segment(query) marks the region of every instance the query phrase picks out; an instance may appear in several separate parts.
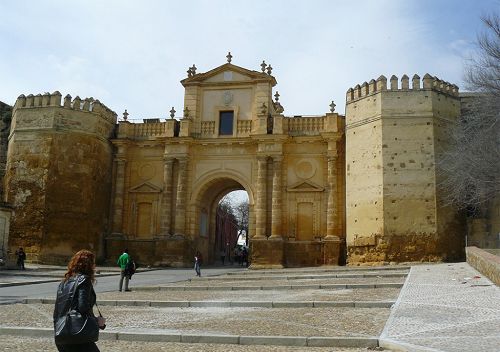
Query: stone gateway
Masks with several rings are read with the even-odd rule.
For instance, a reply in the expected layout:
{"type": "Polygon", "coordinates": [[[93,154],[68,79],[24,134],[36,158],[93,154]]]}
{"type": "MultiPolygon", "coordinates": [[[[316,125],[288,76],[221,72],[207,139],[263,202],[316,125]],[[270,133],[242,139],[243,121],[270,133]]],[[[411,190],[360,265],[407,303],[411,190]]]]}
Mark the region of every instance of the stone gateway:
{"type": "Polygon", "coordinates": [[[457,87],[431,76],[413,77],[411,88],[407,76],[402,76],[401,85],[393,75],[388,88],[385,76],[347,91],[346,116],[338,115],[332,101],[330,111],[322,116],[284,116],[271,66],[263,62],[261,71],[248,70],[231,63],[232,56],[228,54],[228,62],[206,73],[196,73],[196,66],[189,68],[187,78],[181,81],[185,91],[184,106],[180,118],[172,107],[170,120],[146,119],[141,123],[131,123],[127,111],[117,123],[117,115],[97,100],[63,97],[59,92],[19,97],[15,103],[8,141],[3,198],[14,208],[10,224],[9,248],[25,247],[29,259],[46,263],[64,263],[77,249],[88,248],[96,251],[101,260],[115,260],[126,246],[138,263],[169,266],[192,266],[195,251],[200,251],[206,263],[213,263],[219,255],[215,247],[215,216],[218,203],[229,191],[245,190],[249,197],[249,225],[251,268],[269,268],[367,263],[372,264],[408,261],[435,261],[458,258],[463,255],[463,222],[455,210],[442,205],[438,186],[438,158],[447,141],[447,128],[460,114],[460,98],[457,87]]]}

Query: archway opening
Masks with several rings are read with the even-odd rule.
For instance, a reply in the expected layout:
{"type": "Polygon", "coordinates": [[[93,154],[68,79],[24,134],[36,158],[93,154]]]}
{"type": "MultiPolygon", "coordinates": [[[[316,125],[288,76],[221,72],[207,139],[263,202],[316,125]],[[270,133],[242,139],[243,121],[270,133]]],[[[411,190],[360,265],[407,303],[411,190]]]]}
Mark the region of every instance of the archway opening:
{"type": "Polygon", "coordinates": [[[214,262],[222,265],[232,265],[247,266],[249,249],[248,245],[249,238],[248,234],[249,214],[249,202],[248,193],[242,190],[238,190],[227,193],[219,202],[216,210],[215,219],[215,237],[214,246],[215,253],[219,255],[214,262]]]}
{"type": "Polygon", "coordinates": [[[193,205],[193,215],[196,214],[192,228],[194,236],[195,251],[200,251],[206,264],[211,265],[234,265],[243,264],[238,260],[237,254],[244,250],[244,256],[248,251],[248,240],[253,227],[253,197],[248,185],[243,186],[236,177],[225,176],[215,177],[203,182],[197,190],[193,205]]]}

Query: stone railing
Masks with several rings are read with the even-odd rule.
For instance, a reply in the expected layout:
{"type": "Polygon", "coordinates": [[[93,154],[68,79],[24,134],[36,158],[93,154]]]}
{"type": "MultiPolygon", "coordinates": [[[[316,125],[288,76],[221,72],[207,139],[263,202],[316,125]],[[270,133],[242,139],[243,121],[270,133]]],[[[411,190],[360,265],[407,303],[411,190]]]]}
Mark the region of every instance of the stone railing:
{"type": "Polygon", "coordinates": [[[167,135],[167,123],[163,122],[158,123],[148,123],[132,124],[133,128],[133,137],[139,137],[137,138],[146,137],[161,137],[167,135]]]}
{"type": "Polygon", "coordinates": [[[252,126],[252,121],[250,120],[238,120],[237,123],[237,135],[240,136],[247,136],[250,134],[252,126]]]}
{"type": "Polygon", "coordinates": [[[202,121],[201,124],[201,136],[204,137],[211,137],[214,135],[215,131],[215,121],[202,121]]]}
{"type": "Polygon", "coordinates": [[[318,135],[319,133],[324,131],[325,120],[325,116],[297,116],[285,118],[284,129],[287,128],[288,134],[293,135],[318,135]]]}

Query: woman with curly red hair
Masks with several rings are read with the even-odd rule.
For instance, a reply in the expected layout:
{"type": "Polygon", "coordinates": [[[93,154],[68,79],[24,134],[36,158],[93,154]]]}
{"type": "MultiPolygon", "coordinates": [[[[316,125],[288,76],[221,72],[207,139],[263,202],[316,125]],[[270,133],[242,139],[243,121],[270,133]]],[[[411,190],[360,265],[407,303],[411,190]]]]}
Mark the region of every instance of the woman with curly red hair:
{"type": "Polygon", "coordinates": [[[95,283],[95,256],[90,250],[81,250],[73,256],[68,264],[68,268],[61,283],[58,288],[54,312],[55,342],[59,352],[65,352],[69,351],[74,352],[82,351],[89,352],[100,352],[95,343],[98,338],[98,330],[105,328],[105,320],[102,316],[96,318],[93,312],[93,307],[96,302],[96,295],[92,285],[95,283]],[[74,329],[79,324],[83,325],[81,329],[74,329]],[[71,335],[66,332],[72,330],[71,335]],[[85,334],[80,333],[85,329],[85,334]],[[90,330],[90,334],[86,333],[90,330]]]}

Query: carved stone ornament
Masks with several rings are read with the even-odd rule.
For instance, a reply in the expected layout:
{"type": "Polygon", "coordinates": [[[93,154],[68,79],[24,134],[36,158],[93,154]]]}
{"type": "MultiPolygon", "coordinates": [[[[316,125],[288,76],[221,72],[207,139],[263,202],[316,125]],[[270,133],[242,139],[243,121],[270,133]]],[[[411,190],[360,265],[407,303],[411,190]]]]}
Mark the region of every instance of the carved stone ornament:
{"type": "Polygon", "coordinates": [[[230,91],[224,91],[223,96],[223,104],[226,106],[230,105],[233,101],[233,99],[234,97],[232,92],[230,91]]]}

